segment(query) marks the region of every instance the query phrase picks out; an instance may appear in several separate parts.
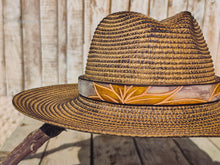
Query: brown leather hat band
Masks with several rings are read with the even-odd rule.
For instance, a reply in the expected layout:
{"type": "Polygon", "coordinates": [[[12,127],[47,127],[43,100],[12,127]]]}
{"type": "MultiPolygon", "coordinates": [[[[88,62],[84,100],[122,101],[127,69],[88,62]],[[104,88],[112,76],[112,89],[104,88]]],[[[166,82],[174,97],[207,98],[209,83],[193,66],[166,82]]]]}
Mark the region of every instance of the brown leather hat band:
{"type": "Polygon", "coordinates": [[[91,99],[104,101],[114,103],[126,104],[143,105],[171,105],[188,104],[192,104],[205,103],[215,101],[220,99],[220,83],[207,84],[197,85],[171,86],[155,86],[151,85],[145,86],[113,84],[103,83],[90,81],[85,79],[79,78],[78,88],[79,90],[79,94],[83,96],[91,99]]]}

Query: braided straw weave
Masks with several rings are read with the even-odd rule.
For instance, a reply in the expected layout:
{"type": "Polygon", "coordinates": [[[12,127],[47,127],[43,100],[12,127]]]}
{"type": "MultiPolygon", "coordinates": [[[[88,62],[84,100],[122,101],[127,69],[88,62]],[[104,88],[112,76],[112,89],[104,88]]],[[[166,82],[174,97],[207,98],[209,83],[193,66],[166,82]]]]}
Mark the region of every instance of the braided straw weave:
{"type": "Polygon", "coordinates": [[[156,85],[168,85],[177,84],[181,85],[186,84],[202,84],[215,82],[214,71],[210,54],[200,29],[196,21],[189,12],[183,12],[160,22],[141,14],[132,12],[120,12],[108,16],[101,21],[96,30],[91,44],[86,71],[85,78],[97,81],[113,83],[156,85]]]}
{"type": "MultiPolygon", "coordinates": [[[[200,84],[219,83],[215,77],[211,58],[201,32],[194,18],[187,12],[183,12],[175,16],[159,22],[141,14],[130,12],[120,12],[108,16],[99,24],[95,32],[91,45],[85,74],[82,78],[93,81],[121,84],[161,85],[179,85],[200,84]]],[[[112,103],[96,100],[82,96],[78,92],[77,84],[68,84],[37,88],[21,92],[14,97],[13,102],[16,109],[28,116],[48,123],[76,130],[98,133],[115,135],[149,137],[168,137],[175,136],[179,137],[188,136],[220,136],[220,101],[214,101],[206,103],[171,105],[132,105],[117,103],[112,103]]]]}

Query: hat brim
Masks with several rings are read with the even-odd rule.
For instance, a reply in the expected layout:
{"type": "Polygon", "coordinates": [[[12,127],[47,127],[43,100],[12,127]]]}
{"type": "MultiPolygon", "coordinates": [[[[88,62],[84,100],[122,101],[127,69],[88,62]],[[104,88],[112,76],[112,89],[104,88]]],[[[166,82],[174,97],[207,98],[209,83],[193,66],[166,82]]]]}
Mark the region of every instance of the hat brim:
{"type": "Polygon", "coordinates": [[[69,84],[65,85],[59,85],[37,88],[24,91],[16,95],[13,99],[13,103],[17,110],[28,116],[42,121],[51,124],[80,131],[105,134],[127,136],[150,137],[171,137],[200,136],[220,136],[220,101],[208,103],[189,105],[143,105],[128,105],[109,103],[101,101],[97,101],[83,97],[78,94],[78,89],[77,84],[69,84]]]}

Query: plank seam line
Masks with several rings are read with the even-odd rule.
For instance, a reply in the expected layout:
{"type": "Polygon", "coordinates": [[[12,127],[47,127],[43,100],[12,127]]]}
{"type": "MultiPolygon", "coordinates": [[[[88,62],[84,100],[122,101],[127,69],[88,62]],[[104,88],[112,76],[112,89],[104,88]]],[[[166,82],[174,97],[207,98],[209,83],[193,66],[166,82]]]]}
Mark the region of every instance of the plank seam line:
{"type": "Polygon", "coordinates": [[[108,3],[109,6],[109,10],[108,13],[112,13],[112,0],[110,0],[108,1],[109,5],[108,3]]]}
{"type": "Polygon", "coordinates": [[[39,164],[37,165],[41,165],[42,162],[45,155],[46,155],[46,151],[50,140],[46,142],[46,145],[44,149],[41,157],[40,158],[39,164]]]}
{"type": "Polygon", "coordinates": [[[92,133],[91,132],[90,143],[90,165],[94,165],[94,147],[93,138],[94,138],[92,133]]]}
{"type": "Polygon", "coordinates": [[[82,61],[81,70],[81,74],[83,74],[84,70],[84,64],[83,66],[84,62],[84,23],[85,25],[84,16],[84,1],[82,1],[81,8],[82,8],[81,15],[82,13],[81,19],[82,23],[81,28],[82,28],[81,32],[82,30],[81,43],[81,63],[82,61]]]}
{"type": "Polygon", "coordinates": [[[190,165],[194,165],[187,156],[184,152],[182,148],[180,146],[178,142],[174,139],[172,139],[173,141],[176,145],[186,160],[190,165]]]}
{"type": "MultiPolygon", "coordinates": [[[[204,27],[205,19],[207,18],[205,18],[207,10],[208,3],[207,0],[205,0],[204,5],[204,10],[202,22],[201,29],[205,28],[204,27]]],[[[208,14],[207,13],[207,15],[208,15],[208,14]]]]}
{"type": "Polygon", "coordinates": [[[219,151],[220,149],[220,147],[216,144],[210,139],[208,137],[208,141],[210,141],[212,145],[214,145],[219,151]]]}
{"type": "Polygon", "coordinates": [[[129,0],[128,5],[128,11],[131,11],[131,0],[129,0]]]}
{"type": "Polygon", "coordinates": [[[23,46],[24,40],[24,30],[23,26],[24,28],[23,24],[24,22],[23,18],[24,20],[23,13],[22,0],[20,0],[20,30],[21,36],[20,40],[21,44],[21,50],[22,66],[22,90],[24,90],[26,85],[25,82],[26,84],[25,77],[25,68],[24,64],[25,66],[24,53],[24,44],[23,46]]]}
{"type": "Polygon", "coordinates": [[[57,71],[57,83],[60,83],[60,78],[59,73],[60,67],[59,69],[60,64],[59,66],[60,63],[59,58],[59,49],[60,45],[59,40],[60,39],[59,32],[60,28],[59,30],[59,24],[58,26],[59,22],[59,16],[60,12],[59,14],[58,0],[56,0],[56,20],[57,32],[56,33],[57,37],[57,41],[56,46],[57,44],[56,49],[56,55],[57,53],[56,57],[57,69],[56,67],[57,71]]]}
{"type": "Polygon", "coordinates": [[[40,79],[41,83],[41,86],[43,82],[43,78],[42,73],[43,73],[42,68],[43,67],[42,60],[43,62],[42,57],[43,59],[42,54],[42,30],[41,26],[42,28],[41,21],[42,14],[41,11],[41,3],[43,3],[39,0],[38,0],[39,6],[39,38],[40,42],[39,40],[40,44],[40,74],[41,78],[40,76],[41,81],[40,79]]]}
{"type": "Polygon", "coordinates": [[[3,45],[3,51],[2,49],[3,53],[3,64],[2,64],[4,68],[4,85],[5,89],[4,92],[6,93],[3,93],[7,96],[8,96],[8,92],[7,81],[7,76],[6,65],[6,61],[5,46],[5,27],[4,20],[5,22],[4,18],[5,20],[4,7],[4,1],[1,1],[2,5],[2,13],[1,11],[2,17],[2,34],[3,32],[2,37],[3,43],[2,47],[3,45]]]}
{"type": "Polygon", "coordinates": [[[134,143],[137,154],[141,163],[141,165],[144,165],[143,160],[140,153],[137,143],[136,139],[134,137],[132,138],[134,143]]]}
{"type": "Polygon", "coordinates": [[[83,63],[82,68],[82,74],[84,74],[84,66],[85,62],[84,59],[85,53],[84,49],[85,45],[85,0],[83,0],[82,5],[82,65],[83,63]]]}
{"type": "Polygon", "coordinates": [[[66,79],[68,84],[69,80],[69,70],[68,63],[69,65],[68,61],[69,57],[68,53],[69,49],[68,51],[69,43],[68,41],[69,37],[68,33],[69,31],[69,26],[68,28],[69,23],[68,18],[69,20],[69,14],[68,10],[69,12],[68,8],[69,4],[69,0],[66,0],[66,7],[65,5],[66,11],[66,19],[65,17],[66,21],[66,53],[65,51],[66,55],[66,60],[65,58],[66,65],[65,63],[66,67],[66,79]]]}
{"type": "Polygon", "coordinates": [[[147,16],[151,15],[150,14],[150,0],[148,0],[147,9],[147,16]]]}

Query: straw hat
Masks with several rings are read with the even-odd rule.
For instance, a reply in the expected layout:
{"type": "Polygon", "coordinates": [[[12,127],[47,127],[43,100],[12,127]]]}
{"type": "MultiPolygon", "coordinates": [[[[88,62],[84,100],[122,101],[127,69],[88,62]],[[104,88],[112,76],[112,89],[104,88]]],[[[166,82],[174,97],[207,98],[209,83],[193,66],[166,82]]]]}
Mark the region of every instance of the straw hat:
{"type": "Polygon", "coordinates": [[[71,84],[50,86],[24,91],[16,95],[12,101],[17,110],[18,110],[26,115],[44,122],[75,130],[97,133],[128,136],[155,137],[168,137],[173,136],[177,137],[188,136],[220,136],[220,103],[219,99],[220,91],[219,78],[215,76],[211,57],[200,29],[196,21],[189,12],[183,12],[159,22],[142,14],[131,12],[119,12],[110,15],[103,19],[96,29],[92,41],[88,58],[85,74],[79,77],[79,84],[71,84]]]}

